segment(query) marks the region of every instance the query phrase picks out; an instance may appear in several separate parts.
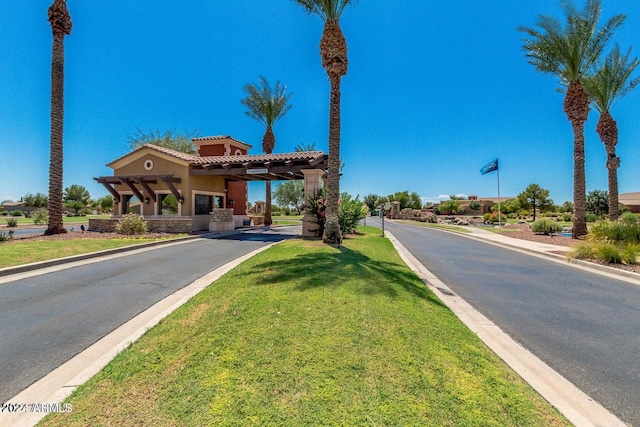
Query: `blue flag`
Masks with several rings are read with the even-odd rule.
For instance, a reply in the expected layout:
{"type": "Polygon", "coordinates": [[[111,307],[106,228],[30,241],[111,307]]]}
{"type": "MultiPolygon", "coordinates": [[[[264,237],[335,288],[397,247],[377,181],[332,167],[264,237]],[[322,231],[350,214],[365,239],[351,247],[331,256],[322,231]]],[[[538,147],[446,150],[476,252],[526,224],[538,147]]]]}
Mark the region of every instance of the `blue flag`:
{"type": "Polygon", "coordinates": [[[482,175],[498,170],[498,159],[495,160],[489,163],[480,169],[480,171],[482,175]]]}

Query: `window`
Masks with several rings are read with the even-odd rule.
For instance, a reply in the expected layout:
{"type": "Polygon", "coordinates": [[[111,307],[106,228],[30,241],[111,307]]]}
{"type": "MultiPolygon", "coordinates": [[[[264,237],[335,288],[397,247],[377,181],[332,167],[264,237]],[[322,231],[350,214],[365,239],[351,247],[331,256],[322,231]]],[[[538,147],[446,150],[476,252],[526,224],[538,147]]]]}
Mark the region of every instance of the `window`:
{"type": "Polygon", "coordinates": [[[199,194],[195,194],[195,210],[194,215],[209,215],[213,208],[213,196],[209,195],[199,194]]]}
{"type": "Polygon", "coordinates": [[[158,215],[178,215],[178,201],[173,194],[158,194],[159,203],[158,204],[158,215]]]}

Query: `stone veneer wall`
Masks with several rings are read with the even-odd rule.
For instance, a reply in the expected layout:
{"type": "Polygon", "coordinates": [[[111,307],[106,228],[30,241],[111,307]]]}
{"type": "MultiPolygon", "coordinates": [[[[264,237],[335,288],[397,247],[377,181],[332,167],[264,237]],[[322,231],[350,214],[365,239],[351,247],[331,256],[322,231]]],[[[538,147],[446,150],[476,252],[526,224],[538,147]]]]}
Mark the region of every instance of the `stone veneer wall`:
{"type": "Polygon", "coordinates": [[[233,214],[233,209],[213,209],[210,215],[209,231],[231,231],[235,229],[235,226],[233,214]]]}
{"type": "MultiPolygon", "coordinates": [[[[149,232],[184,233],[190,233],[192,230],[192,220],[188,217],[184,217],[178,218],[174,217],[172,218],[151,218],[144,220],[146,221],[149,232]]],[[[115,218],[109,219],[98,219],[90,218],[88,231],[105,232],[114,232],[119,219],[115,218]]]]}

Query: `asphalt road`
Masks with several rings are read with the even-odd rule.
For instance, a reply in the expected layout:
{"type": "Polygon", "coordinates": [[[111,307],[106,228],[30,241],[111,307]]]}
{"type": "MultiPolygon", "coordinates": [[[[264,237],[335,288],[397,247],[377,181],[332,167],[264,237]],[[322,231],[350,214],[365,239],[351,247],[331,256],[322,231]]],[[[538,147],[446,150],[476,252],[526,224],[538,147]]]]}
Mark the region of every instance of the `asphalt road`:
{"type": "MultiPolygon", "coordinates": [[[[400,225],[385,222],[385,229],[391,232],[421,263],[467,302],[490,319],[514,339],[621,419],[635,426],[640,426],[640,286],[594,274],[576,268],[452,234],[422,227],[400,225]]],[[[380,221],[367,219],[368,225],[380,226],[380,221]]]]}
{"type": "Polygon", "coordinates": [[[254,231],[221,238],[204,238],[169,247],[160,246],[139,254],[112,259],[29,278],[0,284],[0,402],[4,402],[124,323],[162,299],[228,262],[269,243],[299,235],[298,229],[287,228],[266,232],[254,231]]]}

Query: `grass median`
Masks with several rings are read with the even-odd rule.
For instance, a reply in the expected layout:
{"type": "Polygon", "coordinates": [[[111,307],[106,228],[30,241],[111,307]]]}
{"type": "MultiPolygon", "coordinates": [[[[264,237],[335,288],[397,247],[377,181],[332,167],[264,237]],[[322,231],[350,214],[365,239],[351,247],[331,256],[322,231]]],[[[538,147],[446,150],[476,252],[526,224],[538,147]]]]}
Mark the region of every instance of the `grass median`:
{"type": "Polygon", "coordinates": [[[140,237],[140,238],[96,239],[90,239],[52,240],[48,241],[44,240],[33,241],[25,240],[21,240],[9,241],[0,243],[0,268],[2,268],[65,257],[138,244],[156,241],[165,239],[140,237]]]}
{"type": "Polygon", "coordinates": [[[339,249],[309,240],[289,240],[253,257],[209,287],[148,332],[69,398],[74,412],[49,416],[41,423],[47,426],[126,425],[183,426],[292,425],[513,426],[558,426],[570,424],[498,358],[405,266],[388,240],[380,237],[377,229],[363,227],[339,249]]]}

